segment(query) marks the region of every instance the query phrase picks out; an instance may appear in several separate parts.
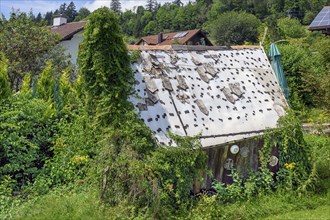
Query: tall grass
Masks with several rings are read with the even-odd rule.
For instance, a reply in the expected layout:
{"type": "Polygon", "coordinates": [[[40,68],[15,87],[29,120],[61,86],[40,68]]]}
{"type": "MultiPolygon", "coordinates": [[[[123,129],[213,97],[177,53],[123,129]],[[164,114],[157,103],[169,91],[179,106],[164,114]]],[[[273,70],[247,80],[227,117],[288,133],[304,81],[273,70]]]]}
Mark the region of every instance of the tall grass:
{"type": "Polygon", "coordinates": [[[78,191],[74,189],[67,190],[54,190],[45,195],[35,198],[37,199],[30,200],[15,210],[11,219],[22,220],[84,220],[123,219],[131,219],[136,218],[145,219],[149,218],[148,210],[137,210],[135,207],[128,205],[126,201],[115,207],[110,207],[100,201],[98,191],[93,189],[78,191]]]}
{"type": "MultiPolygon", "coordinates": [[[[298,216],[304,217],[308,215],[309,219],[322,219],[329,215],[326,211],[330,211],[330,185],[328,180],[327,191],[320,194],[310,193],[302,194],[283,192],[278,192],[266,195],[261,195],[250,200],[228,204],[220,204],[217,200],[216,196],[211,197],[203,196],[191,210],[183,209],[177,212],[178,214],[169,215],[166,219],[199,219],[203,220],[222,219],[277,219],[294,218],[298,216]]],[[[135,207],[126,205],[124,200],[122,204],[115,207],[109,207],[100,202],[98,193],[94,190],[85,190],[78,192],[66,192],[54,191],[30,201],[17,209],[13,214],[13,219],[36,220],[66,220],[109,219],[152,219],[152,215],[146,210],[138,211],[135,207]]]]}
{"type": "Polygon", "coordinates": [[[310,212],[310,219],[314,219],[319,217],[320,211],[325,210],[329,211],[320,216],[329,216],[330,204],[329,205],[330,197],[330,190],[328,193],[318,194],[306,194],[302,195],[291,193],[280,192],[272,194],[259,196],[250,200],[226,205],[219,204],[214,197],[204,197],[195,208],[188,213],[188,217],[184,216],[180,217],[180,219],[199,219],[203,220],[220,219],[265,219],[279,217],[285,214],[288,219],[291,213],[293,218],[296,215],[305,215],[310,212]]]}

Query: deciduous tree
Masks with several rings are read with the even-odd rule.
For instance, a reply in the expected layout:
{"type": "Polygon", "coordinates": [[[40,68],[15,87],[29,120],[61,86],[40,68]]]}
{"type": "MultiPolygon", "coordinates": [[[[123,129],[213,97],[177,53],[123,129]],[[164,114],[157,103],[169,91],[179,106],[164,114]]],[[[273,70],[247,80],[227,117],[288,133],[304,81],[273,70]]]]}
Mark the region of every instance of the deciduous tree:
{"type": "Polygon", "coordinates": [[[19,11],[12,11],[9,21],[5,21],[3,27],[1,28],[0,41],[0,49],[9,61],[8,70],[8,74],[12,89],[17,90],[19,89],[23,78],[26,73],[31,73],[33,78],[38,75],[44,67],[46,60],[45,62],[44,56],[51,51],[52,48],[57,44],[59,39],[55,34],[51,33],[47,27],[41,27],[29,16],[19,11]]]}
{"type": "Polygon", "coordinates": [[[84,19],[89,15],[90,15],[91,12],[87,9],[87,8],[83,7],[79,9],[77,16],[76,16],[74,21],[80,21],[84,19]]]}
{"type": "Polygon", "coordinates": [[[210,32],[213,39],[216,40],[217,44],[221,45],[225,45],[242,44],[246,41],[254,43],[257,41],[258,34],[257,30],[261,23],[258,18],[251,14],[244,12],[226,12],[219,15],[217,19],[211,24],[210,32]]]}

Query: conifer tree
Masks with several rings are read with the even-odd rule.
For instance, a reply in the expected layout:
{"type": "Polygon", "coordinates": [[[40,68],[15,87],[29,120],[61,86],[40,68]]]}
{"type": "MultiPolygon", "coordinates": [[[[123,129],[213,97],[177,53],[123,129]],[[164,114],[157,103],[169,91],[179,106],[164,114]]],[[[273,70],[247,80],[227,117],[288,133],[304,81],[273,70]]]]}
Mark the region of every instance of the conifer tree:
{"type": "Polygon", "coordinates": [[[178,6],[183,6],[183,4],[181,0],[174,0],[172,3],[178,6]]]}
{"type": "Polygon", "coordinates": [[[26,74],[23,79],[22,84],[22,86],[20,92],[22,94],[27,94],[31,92],[31,76],[30,74],[26,74]]]}
{"type": "Polygon", "coordinates": [[[61,14],[64,14],[65,13],[67,8],[67,4],[66,3],[62,3],[64,4],[61,4],[59,10],[57,11],[61,14]]]}
{"type": "Polygon", "coordinates": [[[147,10],[151,11],[155,11],[155,9],[156,9],[158,5],[156,0],[147,0],[146,9],[147,10]]]}
{"type": "Polygon", "coordinates": [[[47,25],[52,25],[53,20],[52,22],[53,13],[51,10],[50,12],[46,12],[44,19],[47,23],[47,25]]]}
{"type": "Polygon", "coordinates": [[[112,0],[110,4],[110,9],[115,12],[121,12],[121,4],[119,0],[112,0]]]}
{"type": "Polygon", "coordinates": [[[80,65],[80,76],[83,84],[88,108],[91,114],[98,118],[99,125],[107,125],[114,124],[116,120],[121,120],[121,113],[123,113],[131,106],[127,100],[132,91],[132,86],[135,79],[130,67],[130,61],[127,49],[122,37],[116,14],[104,6],[93,12],[89,17],[89,21],[85,27],[84,32],[84,39],[80,46],[78,61],[80,65]]]}
{"type": "Polygon", "coordinates": [[[68,22],[72,22],[74,20],[78,13],[76,9],[76,8],[75,4],[71,1],[67,7],[64,13],[68,16],[68,22]]]}
{"type": "Polygon", "coordinates": [[[44,99],[45,101],[52,100],[54,91],[53,92],[55,80],[54,79],[54,71],[52,63],[48,62],[47,63],[45,68],[39,76],[37,85],[36,90],[38,98],[44,99]]]}
{"type": "Polygon", "coordinates": [[[36,18],[36,22],[41,22],[42,18],[42,16],[40,12],[39,12],[36,18]]]}

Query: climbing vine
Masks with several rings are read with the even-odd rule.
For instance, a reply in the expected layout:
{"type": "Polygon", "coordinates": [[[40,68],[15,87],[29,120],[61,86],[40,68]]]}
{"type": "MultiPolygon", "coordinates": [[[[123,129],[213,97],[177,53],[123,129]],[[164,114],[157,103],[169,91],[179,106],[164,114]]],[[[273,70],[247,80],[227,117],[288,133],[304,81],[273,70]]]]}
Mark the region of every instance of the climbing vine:
{"type": "Polygon", "coordinates": [[[80,66],[80,76],[82,80],[84,88],[83,92],[86,94],[88,107],[90,114],[96,118],[96,122],[98,126],[119,125],[122,119],[121,115],[132,108],[127,100],[132,91],[132,87],[134,80],[134,76],[130,66],[130,60],[127,49],[122,37],[116,15],[107,8],[104,7],[97,10],[89,17],[89,21],[84,28],[84,39],[80,46],[78,58],[78,62],[80,66]]]}
{"type": "Polygon", "coordinates": [[[279,170],[276,177],[276,186],[280,188],[283,187],[292,190],[305,190],[307,187],[311,187],[315,181],[315,173],[313,169],[313,163],[311,155],[311,147],[305,142],[300,120],[298,118],[292,110],[288,110],[287,115],[279,119],[278,124],[278,128],[269,130],[265,133],[264,138],[265,142],[260,154],[260,159],[264,168],[268,164],[271,150],[274,146],[278,149],[279,155],[279,170]]]}

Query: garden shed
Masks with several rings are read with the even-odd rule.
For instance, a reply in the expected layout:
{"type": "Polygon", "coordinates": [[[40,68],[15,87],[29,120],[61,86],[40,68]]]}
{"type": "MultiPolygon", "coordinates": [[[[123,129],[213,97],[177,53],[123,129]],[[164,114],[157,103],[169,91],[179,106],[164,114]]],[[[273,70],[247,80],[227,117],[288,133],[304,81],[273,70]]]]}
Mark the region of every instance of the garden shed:
{"type": "Polygon", "coordinates": [[[183,136],[190,136],[201,135],[200,141],[209,158],[208,163],[213,173],[213,177],[207,177],[205,181],[206,187],[209,188],[213,179],[227,183],[231,183],[231,179],[228,175],[232,166],[236,166],[244,174],[249,169],[258,169],[258,150],[262,145],[262,140],[253,138],[262,134],[268,128],[276,128],[277,120],[285,114],[286,101],[265,52],[262,47],[254,46],[238,47],[193,46],[179,45],[155,46],[143,46],[133,45],[128,48],[134,54],[139,54],[138,59],[132,65],[136,80],[135,89],[135,94],[131,96],[130,100],[134,105],[145,123],[154,133],[159,143],[163,145],[175,146],[174,142],[168,136],[168,132],[183,136]]]}

